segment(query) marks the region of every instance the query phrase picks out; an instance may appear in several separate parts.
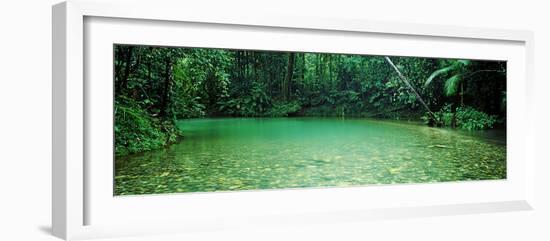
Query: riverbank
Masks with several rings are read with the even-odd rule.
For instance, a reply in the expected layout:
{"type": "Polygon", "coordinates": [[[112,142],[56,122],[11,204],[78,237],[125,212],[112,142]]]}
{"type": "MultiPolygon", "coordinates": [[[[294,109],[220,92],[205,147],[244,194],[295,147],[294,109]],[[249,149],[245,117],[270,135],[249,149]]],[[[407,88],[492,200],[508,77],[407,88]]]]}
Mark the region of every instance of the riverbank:
{"type": "MultiPolygon", "coordinates": [[[[150,116],[136,108],[121,106],[115,114],[117,122],[115,128],[115,155],[120,156],[147,151],[158,149],[174,143],[183,138],[184,134],[179,128],[176,128],[176,121],[172,120],[164,120],[150,116]]],[[[285,108],[278,108],[274,113],[278,113],[278,115],[262,116],[253,118],[299,118],[303,117],[316,118],[362,118],[378,120],[401,120],[429,125],[429,122],[426,116],[417,111],[405,111],[400,109],[379,113],[372,114],[367,112],[357,113],[348,113],[343,109],[339,115],[334,107],[324,107],[322,108],[315,108],[303,109],[298,111],[294,108],[294,112],[290,113],[285,112],[285,108]]],[[[497,122],[496,117],[488,115],[471,108],[459,108],[454,115],[449,108],[445,108],[440,111],[435,113],[440,125],[437,127],[453,127],[464,130],[473,131],[493,128],[497,122]]],[[[223,116],[213,118],[228,118],[223,116]]],[[[230,117],[233,118],[243,118],[241,117],[230,117]]]]}

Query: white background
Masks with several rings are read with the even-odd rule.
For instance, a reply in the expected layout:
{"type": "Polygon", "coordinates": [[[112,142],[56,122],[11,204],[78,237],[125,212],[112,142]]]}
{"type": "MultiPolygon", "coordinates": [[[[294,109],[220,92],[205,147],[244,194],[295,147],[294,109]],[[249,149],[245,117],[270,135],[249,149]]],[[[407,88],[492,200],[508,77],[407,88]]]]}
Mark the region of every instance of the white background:
{"type": "MultiPolygon", "coordinates": [[[[535,31],[535,99],[537,138],[537,190],[535,203],[535,211],[397,220],[358,222],[324,225],[311,225],[305,224],[283,229],[205,232],[163,238],[195,240],[294,240],[452,240],[550,240],[550,186],[549,164],[550,158],[543,138],[549,134],[549,102],[547,93],[550,89],[547,73],[550,65],[550,24],[549,7],[544,5],[545,1],[535,1],[525,0],[516,2],[467,0],[447,2],[422,0],[352,1],[343,0],[306,2],[290,1],[221,1],[215,2],[202,0],[198,3],[189,3],[189,7],[210,7],[213,14],[244,14],[251,11],[260,12],[273,12],[294,15],[438,24],[484,27],[526,29],[535,31]]],[[[0,240],[57,240],[49,234],[51,214],[51,15],[51,5],[59,1],[41,0],[21,0],[4,3],[0,9],[0,202],[0,240]]],[[[159,240],[161,237],[141,237],[116,240],[159,240]]]]}
{"type": "MultiPolygon", "coordinates": [[[[309,213],[335,213],[339,211],[359,213],[364,210],[397,207],[443,205],[447,204],[504,201],[527,199],[526,188],[524,149],[527,138],[521,117],[525,116],[525,102],[524,61],[525,51],[524,46],[516,43],[497,41],[409,37],[405,38],[384,35],[351,33],[347,32],[289,31],[243,27],[183,23],[174,24],[158,21],[153,22],[106,19],[92,17],[85,20],[85,70],[88,134],[86,139],[90,162],[86,165],[89,184],[87,204],[89,212],[86,218],[92,226],[119,225],[124,228],[151,230],[165,229],[172,225],[178,229],[198,225],[204,220],[213,220],[234,226],[243,220],[255,220],[252,224],[262,223],[257,218],[269,221],[268,227],[273,227],[273,220],[281,216],[288,216],[289,223],[299,219],[303,222],[309,222],[301,218],[309,213]],[[266,192],[237,192],[211,193],[207,195],[183,195],[141,196],[113,198],[112,182],[113,170],[112,122],[112,118],[113,100],[104,96],[112,96],[113,89],[112,80],[113,43],[136,43],[161,46],[192,46],[240,49],[244,48],[317,52],[321,51],[344,53],[465,58],[470,59],[506,59],[508,68],[508,111],[513,114],[508,118],[507,181],[460,182],[426,185],[400,185],[298,190],[281,190],[266,192]]],[[[334,216],[323,218],[318,215],[309,221],[335,220],[334,216]]],[[[210,228],[217,224],[206,222],[202,224],[210,228]]],[[[254,225],[240,225],[249,228],[254,225]]]]}

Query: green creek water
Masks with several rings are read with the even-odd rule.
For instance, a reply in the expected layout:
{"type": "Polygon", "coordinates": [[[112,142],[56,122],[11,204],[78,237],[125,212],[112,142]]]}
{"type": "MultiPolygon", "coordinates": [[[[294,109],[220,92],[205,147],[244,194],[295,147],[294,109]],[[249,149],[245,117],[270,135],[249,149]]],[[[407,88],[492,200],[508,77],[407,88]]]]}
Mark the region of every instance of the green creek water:
{"type": "Polygon", "coordinates": [[[184,137],[181,142],[160,150],[115,158],[115,195],[267,189],[318,187],[335,187],[380,184],[441,182],[452,181],[506,179],[506,150],[505,131],[466,132],[437,128],[403,122],[360,119],[315,118],[234,118],[230,119],[200,119],[179,121],[177,126],[183,130],[184,137]]]}

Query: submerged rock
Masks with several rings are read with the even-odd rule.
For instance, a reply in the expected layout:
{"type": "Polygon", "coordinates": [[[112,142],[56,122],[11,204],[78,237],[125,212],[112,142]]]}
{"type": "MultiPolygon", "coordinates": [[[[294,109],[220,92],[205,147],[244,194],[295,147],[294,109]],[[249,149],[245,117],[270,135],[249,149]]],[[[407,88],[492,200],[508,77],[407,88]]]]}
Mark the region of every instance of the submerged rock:
{"type": "Polygon", "coordinates": [[[440,148],[451,149],[453,148],[445,145],[441,145],[439,144],[437,145],[430,145],[427,147],[432,148],[440,148]]]}

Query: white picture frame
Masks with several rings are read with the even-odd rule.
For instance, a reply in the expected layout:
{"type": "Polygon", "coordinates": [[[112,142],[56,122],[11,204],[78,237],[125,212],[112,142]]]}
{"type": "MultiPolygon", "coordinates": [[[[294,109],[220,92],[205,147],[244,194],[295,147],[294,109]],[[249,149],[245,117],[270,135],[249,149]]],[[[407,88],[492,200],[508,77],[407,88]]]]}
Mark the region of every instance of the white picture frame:
{"type": "Polygon", "coordinates": [[[189,9],[184,2],[166,0],[141,2],[72,0],[53,6],[53,31],[53,117],[52,218],[53,234],[65,240],[143,234],[182,232],[249,226],[290,225],[294,222],[326,223],[348,220],[361,220],[522,210],[532,210],[534,195],[534,136],[529,126],[530,107],[528,94],[532,93],[533,34],[529,31],[488,29],[402,23],[360,21],[347,19],[328,19],[270,15],[254,16],[210,16],[205,10],[189,9]],[[500,59],[510,61],[509,71],[508,180],[495,181],[379,186],[343,188],[283,190],[248,192],[230,192],[206,194],[183,194],[120,198],[114,196],[106,188],[112,180],[112,171],[105,162],[93,162],[93,158],[107,156],[113,153],[96,146],[112,141],[109,132],[102,132],[112,127],[112,116],[95,110],[108,106],[109,99],[103,105],[96,95],[111,96],[107,86],[112,85],[110,80],[101,85],[101,81],[86,82],[86,78],[113,73],[98,61],[106,57],[105,46],[116,43],[149,44],[177,46],[188,45],[204,47],[233,47],[280,50],[298,50],[369,54],[500,59]],[[220,31],[227,33],[225,42],[205,42],[200,36],[212,36],[220,31]],[[293,44],[281,40],[270,44],[267,37],[292,36],[300,40],[293,44]],[[299,44],[311,38],[328,38],[313,45],[299,44]],[[154,36],[135,33],[137,28],[156,31],[154,36]],[[327,43],[345,40],[351,43],[345,48],[327,43]],[[258,40],[259,45],[241,40],[244,35],[258,40]],[[184,38],[185,31],[195,31],[196,39],[184,38]],[[359,41],[373,41],[371,47],[359,47],[359,41]],[[368,202],[364,197],[374,195],[382,197],[368,202]],[[397,49],[380,42],[395,41],[397,49]],[[410,51],[411,44],[427,45],[410,51]],[[91,76],[87,68],[98,70],[91,76]],[[324,200],[313,205],[309,200],[324,200]],[[205,211],[199,207],[208,206],[210,210],[205,211]],[[88,48],[94,49],[92,58],[88,48]]]}

